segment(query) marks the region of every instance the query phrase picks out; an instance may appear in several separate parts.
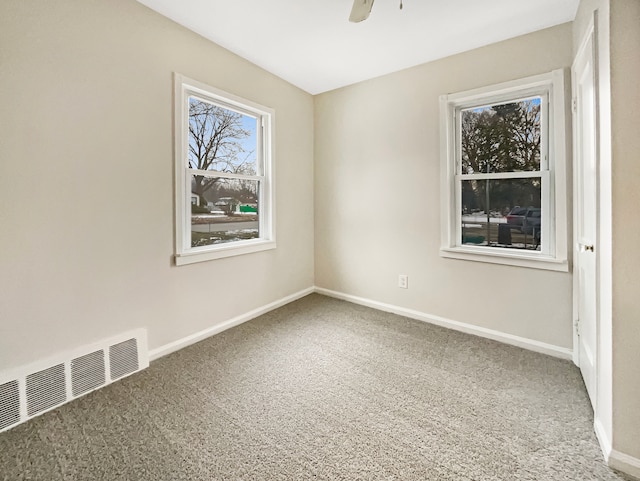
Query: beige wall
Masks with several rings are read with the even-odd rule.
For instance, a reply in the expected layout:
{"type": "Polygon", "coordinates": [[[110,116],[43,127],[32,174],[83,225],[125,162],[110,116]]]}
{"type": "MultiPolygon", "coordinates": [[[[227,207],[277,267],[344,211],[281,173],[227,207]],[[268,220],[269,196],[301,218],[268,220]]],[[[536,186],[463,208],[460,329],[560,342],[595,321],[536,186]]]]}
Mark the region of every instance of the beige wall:
{"type": "Polygon", "coordinates": [[[461,54],[320,95],[315,98],[316,285],[321,287],[567,348],[572,346],[571,311],[571,274],[441,258],[439,254],[440,236],[440,189],[439,96],[571,66],[572,56],[571,24],[556,27],[461,54]],[[406,291],[396,287],[398,274],[408,274],[410,287],[406,291]]]}
{"type": "MultiPolygon", "coordinates": [[[[634,212],[640,204],[640,189],[637,182],[640,177],[640,137],[637,132],[640,125],[640,90],[637,83],[640,78],[640,0],[616,0],[611,2],[611,73],[612,151],[613,274],[613,449],[634,457],[640,462],[640,309],[638,301],[640,262],[640,251],[637,246],[640,235],[640,222],[634,218],[634,212]]],[[[640,476],[640,465],[634,473],[640,476]]]]}
{"type": "Polygon", "coordinates": [[[136,327],[147,327],[153,349],[262,306],[313,285],[313,97],[131,0],[79,0],[39,1],[3,0],[0,4],[0,296],[0,371],[136,327]],[[172,75],[174,71],[276,109],[277,232],[278,246],[276,250],[173,268],[172,263],[174,226],[173,215],[172,75]]]}

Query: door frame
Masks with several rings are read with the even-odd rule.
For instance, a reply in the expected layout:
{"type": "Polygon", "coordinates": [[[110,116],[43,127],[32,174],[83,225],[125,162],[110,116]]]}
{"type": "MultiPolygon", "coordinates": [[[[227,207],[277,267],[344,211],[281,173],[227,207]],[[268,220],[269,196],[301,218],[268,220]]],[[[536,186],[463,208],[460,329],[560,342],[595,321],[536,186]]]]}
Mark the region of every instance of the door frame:
{"type": "Polygon", "coordinates": [[[578,155],[578,140],[577,131],[579,123],[577,117],[576,77],[575,72],[576,60],[583,52],[591,38],[593,51],[592,56],[594,78],[595,124],[595,198],[596,205],[595,252],[595,280],[596,284],[595,301],[596,344],[594,353],[595,357],[594,364],[595,377],[591,402],[594,408],[594,414],[597,418],[597,407],[599,387],[599,366],[601,357],[600,312],[600,294],[601,290],[600,267],[600,171],[600,119],[598,37],[598,12],[594,11],[574,57],[571,69],[571,91],[572,131],[573,146],[572,150],[573,166],[573,187],[572,191],[573,207],[573,313],[572,317],[573,337],[573,363],[580,368],[579,309],[580,292],[579,275],[579,243],[578,186],[579,181],[577,163],[579,162],[578,155]]]}

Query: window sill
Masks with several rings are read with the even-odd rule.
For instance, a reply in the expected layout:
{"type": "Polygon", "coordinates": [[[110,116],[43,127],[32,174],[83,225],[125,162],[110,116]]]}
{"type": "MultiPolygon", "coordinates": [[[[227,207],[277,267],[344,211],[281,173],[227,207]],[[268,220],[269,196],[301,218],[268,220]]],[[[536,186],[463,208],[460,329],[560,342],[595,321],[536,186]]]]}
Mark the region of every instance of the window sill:
{"type": "Polygon", "coordinates": [[[178,266],[213,260],[223,258],[248,254],[277,248],[276,247],[276,242],[269,240],[253,240],[241,244],[235,243],[232,245],[222,245],[211,249],[180,254],[175,254],[175,264],[178,266]]]}
{"type": "Polygon", "coordinates": [[[496,252],[478,248],[450,247],[440,248],[440,255],[441,257],[480,262],[546,270],[565,272],[569,272],[569,265],[566,259],[559,259],[539,254],[530,254],[519,252],[496,252]]]}

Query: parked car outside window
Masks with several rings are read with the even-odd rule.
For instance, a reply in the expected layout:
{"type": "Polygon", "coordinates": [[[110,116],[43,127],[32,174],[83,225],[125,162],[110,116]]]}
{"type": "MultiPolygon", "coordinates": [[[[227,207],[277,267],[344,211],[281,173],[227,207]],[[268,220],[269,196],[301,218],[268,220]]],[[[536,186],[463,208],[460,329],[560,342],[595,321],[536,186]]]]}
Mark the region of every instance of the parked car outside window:
{"type": "Polygon", "coordinates": [[[507,224],[514,226],[521,227],[523,224],[525,215],[528,209],[527,207],[515,206],[509,213],[506,217],[507,221],[507,224]]]}
{"type": "Polygon", "coordinates": [[[540,239],[541,221],[541,209],[530,207],[525,213],[522,225],[522,232],[526,234],[534,235],[535,238],[539,240],[540,239]]]}

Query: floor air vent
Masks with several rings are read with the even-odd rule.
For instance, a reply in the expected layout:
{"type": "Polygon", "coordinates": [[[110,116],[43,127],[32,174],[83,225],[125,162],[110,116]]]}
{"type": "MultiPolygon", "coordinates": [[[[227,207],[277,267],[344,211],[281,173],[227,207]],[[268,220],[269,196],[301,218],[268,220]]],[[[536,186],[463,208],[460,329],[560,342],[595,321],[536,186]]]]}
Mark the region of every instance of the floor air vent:
{"type": "Polygon", "coordinates": [[[146,330],[140,329],[108,340],[61,354],[52,358],[10,371],[0,372],[0,432],[11,428],[29,419],[149,366],[146,339],[146,330]]]}
{"type": "Polygon", "coordinates": [[[66,402],[66,391],[65,368],[64,364],[60,364],[52,367],[26,376],[26,390],[27,410],[28,416],[33,416],[66,402]]]}
{"type": "Polygon", "coordinates": [[[117,379],[138,370],[138,351],[136,339],[131,339],[109,347],[110,357],[111,379],[117,379]]]}
{"type": "Polygon", "coordinates": [[[73,396],[79,396],[103,385],[106,383],[105,368],[105,355],[104,350],[99,350],[71,360],[71,374],[72,392],[73,396]]]}
{"type": "Polygon", "coordinates": [[[16,380],[0,385],[0,431],[20,422],[20,403],[19,386],[18,382],[16,380]]]}

